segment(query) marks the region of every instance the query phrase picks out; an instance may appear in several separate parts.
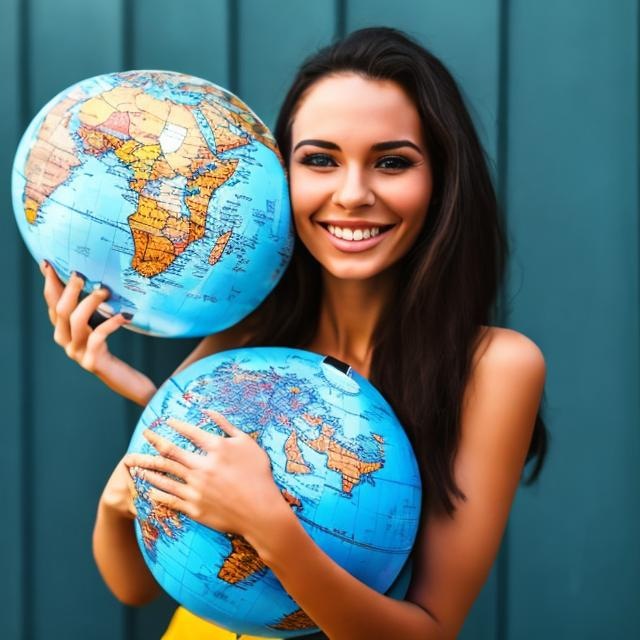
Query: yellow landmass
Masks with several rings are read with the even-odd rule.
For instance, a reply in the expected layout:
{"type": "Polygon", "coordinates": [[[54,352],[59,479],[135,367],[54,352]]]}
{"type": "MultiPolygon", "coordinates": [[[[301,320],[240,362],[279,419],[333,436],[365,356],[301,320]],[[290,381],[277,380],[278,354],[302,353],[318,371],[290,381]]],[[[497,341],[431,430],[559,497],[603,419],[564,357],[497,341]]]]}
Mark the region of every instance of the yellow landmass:
{"type": "Polygon", "coordinates": [[[85,126],[95,128],[106,121],[113,113],[117,111],[116,107],[110,104],[101,96],[97,96],[90,99],[83,104],[78,115],[80,122],[85,126]]]}

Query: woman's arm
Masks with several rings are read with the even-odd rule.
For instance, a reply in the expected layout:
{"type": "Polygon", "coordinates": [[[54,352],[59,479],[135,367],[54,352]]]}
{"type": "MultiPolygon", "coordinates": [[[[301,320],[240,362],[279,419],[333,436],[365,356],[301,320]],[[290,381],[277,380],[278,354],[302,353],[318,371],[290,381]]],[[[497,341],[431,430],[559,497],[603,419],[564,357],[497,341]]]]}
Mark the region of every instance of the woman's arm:
{"type": "Polygon", "coordinates": [[[150,601],[160,593],[160,588],[142,558],[135,535],[134,527],[135,509],[134,504],[135,486],[130,476],[128,468],[120,461],[111,476],[100,498],[93,535],[93,553],[99,571],[106,584],[116,598],[125,604],[133,606],[142,605],[150,601]]]}
{"type": "MultiPolygon", "coordinates": [[[[115,596],[123,603],[133,606],[143,605],[152,600],[160,593],[160,589],[144,561],[139,549],[135,534],[133,520],[135,516],[134,500],[135,486],[130,476],[128,468],[120,461],[106,485],[99,502],[93,536],[93,550],[96,563],[104,581],[115,596]]],[[[192,363],[212,353],[241,346],[247,338],[247,325],[244,321],[226,330],[204,338],[181,364],[174,373],[180,371],[192,363]]],[[[148,402],[153,394],[152,392],[144,403],[148,402]]]]}
{"type": "Polygon", "coordinates": [[[495,328],[481,346],[465,395],[461,427],[461,438],[454,469],[455,480],[468,499],[456,503],[457,509],[452,519],[445,514],[430,513],[426,515],[416,541],[413,579],[404,603],[377,593],[347,573],[318,548],[289,509],[277,509],[272,522],[260,521],[245,536],[278,577],[289,594],[332,640],[367,640],[397,638],[428,640],[455,638],[488,575],[497,553],[524,464],[544,384],[545,366],[541,352],[528,338],[513,331],[495,328]]]}

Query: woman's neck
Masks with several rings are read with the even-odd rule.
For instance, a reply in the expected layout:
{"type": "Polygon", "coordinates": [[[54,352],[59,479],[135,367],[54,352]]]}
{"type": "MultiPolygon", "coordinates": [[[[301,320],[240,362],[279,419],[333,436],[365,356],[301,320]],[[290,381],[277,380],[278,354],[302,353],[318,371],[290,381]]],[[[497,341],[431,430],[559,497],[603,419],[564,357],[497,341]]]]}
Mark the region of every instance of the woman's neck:
{"type": "Polygon", "coordinates": [[[373,335],[380,317],[386,306],[392,298],[395,279],[393,271],[389,270],[373,278],[365,280],[346,280],[336,278],[324,269],[322,275],[322,297],[318,328],[314,341],[310,347],[316,351],[333,356],[349,364],[365,377],[369,377],[371,360],[373,335]]]}

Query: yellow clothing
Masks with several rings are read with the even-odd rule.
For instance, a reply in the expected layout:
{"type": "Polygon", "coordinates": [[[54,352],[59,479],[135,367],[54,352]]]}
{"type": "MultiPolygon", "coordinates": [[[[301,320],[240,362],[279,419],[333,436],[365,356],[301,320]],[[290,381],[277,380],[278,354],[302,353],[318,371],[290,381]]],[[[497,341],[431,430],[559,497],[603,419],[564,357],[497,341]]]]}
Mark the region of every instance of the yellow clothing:
{"type": "MultiPolygon", "coordinates": [[[[171,620],[169,626],[161,640],[236,640],[237,636],[236,634],[219,627],[196,616],[182,607],[178,607],[171,620]]],[[[255,636],[245,635],[241,635],[239,640],[264,640],[255,636]]]]}

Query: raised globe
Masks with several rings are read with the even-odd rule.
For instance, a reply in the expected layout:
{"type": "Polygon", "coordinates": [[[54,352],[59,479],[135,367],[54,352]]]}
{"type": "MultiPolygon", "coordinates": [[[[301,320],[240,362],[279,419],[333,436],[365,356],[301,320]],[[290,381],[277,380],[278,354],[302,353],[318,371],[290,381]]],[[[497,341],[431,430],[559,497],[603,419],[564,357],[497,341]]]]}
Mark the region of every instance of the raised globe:
{"type": "MultiPolygon", "coordinates": [[[[421,497],[420,473],[412,448],[399,421],[381,394],[361,375],[337,360],[302,350],[277,347],[257,347],[221,352],[198,361],[165,382],[145,409],[133,435],[128,451],[138,453],[157,453],[141,433],[151,428],[185,449],[202,453],[195,445],[165,424],[170,416],[220,435],[225,435],[202,410],[213,409],[223,414],[232,424],[254,437],[270,458],[274,480],[304,528],[319,547],[348,572],[379,592],[402,600],[407,590],[412,568],[410,555],[419,524],[421,497]]],[[[318,631],[314,622],[287,593],[280,582],[243,537],[210,529],[149,498],[149,484],[135,475],[137,516],[135,527],[139,545],[150,570],[164,590],[193,613],[236,633],[267,637],[285,637],[318,631]]]]}
{"type": "Polygon", "coordinates": [[[203,336],[231,326],[253,311],[275,286],[287,266],[294,245],[286,175],[274,138],[255,113],[235,95],[212,83],[193,76],[167,71],[131,71],[107,74],[84,80],[61,92],[40,110],[25,132],[16,152],[12,175],[13,206],[18,226],[31,255],[38,261],[48,260],[65,283],[74,270],[85,276],[85,293],[105,284],[113,294],[99,309],[105,317],[122,311],[133,314],[131,329],[158,336],[203,336]]]}

